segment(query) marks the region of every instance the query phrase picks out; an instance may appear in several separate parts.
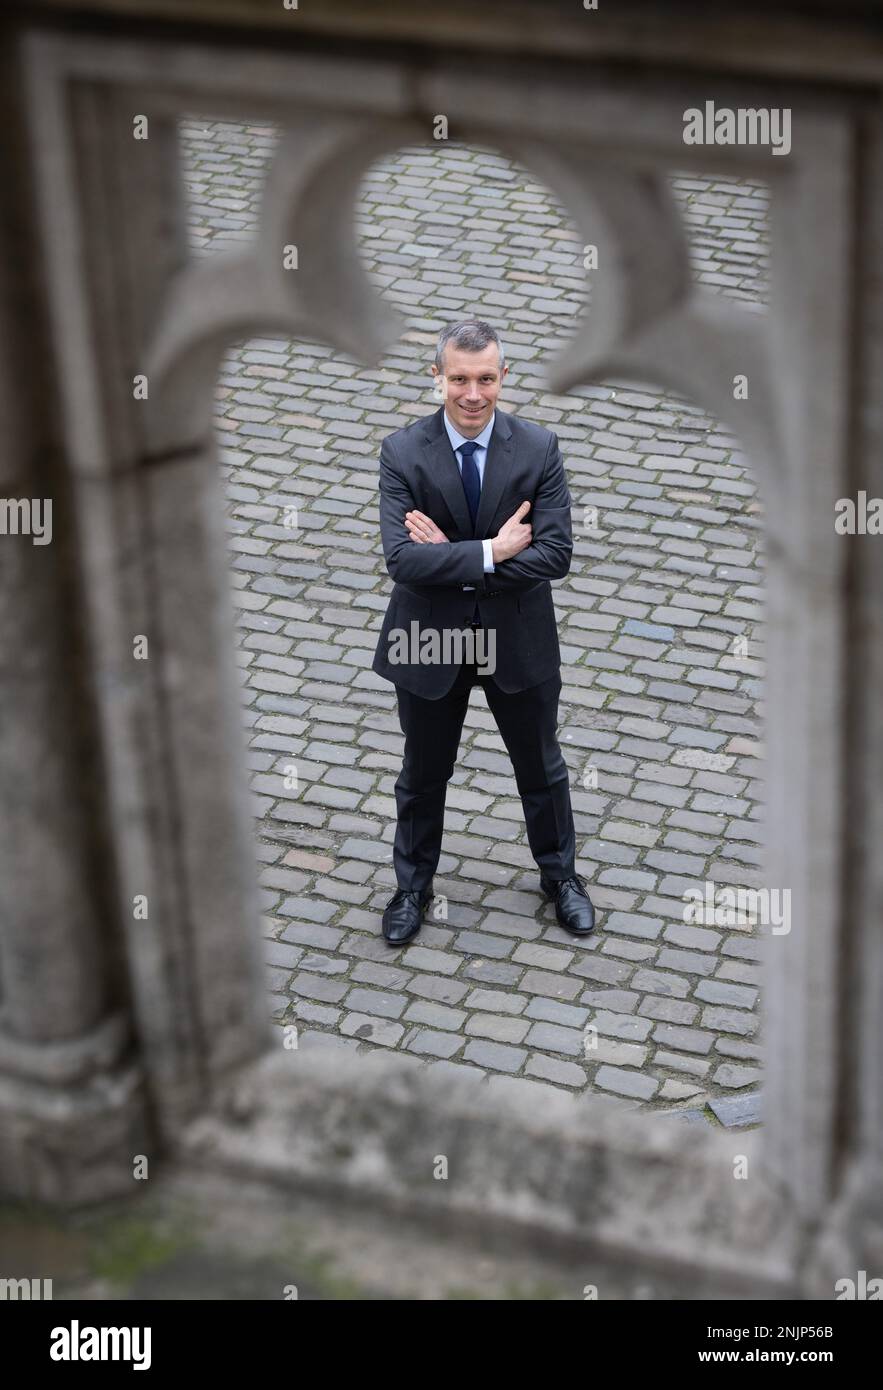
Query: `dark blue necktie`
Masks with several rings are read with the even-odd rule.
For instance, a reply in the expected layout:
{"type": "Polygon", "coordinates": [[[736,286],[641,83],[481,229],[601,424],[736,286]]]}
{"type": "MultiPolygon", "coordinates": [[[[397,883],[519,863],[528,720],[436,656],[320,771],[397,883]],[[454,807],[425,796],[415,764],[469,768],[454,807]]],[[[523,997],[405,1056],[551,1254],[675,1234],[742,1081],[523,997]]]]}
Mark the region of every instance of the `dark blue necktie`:
{"type": "Polygon", "coordinates": [[[475,453],[479,446],[473,441],[468,441],[460,446],[460,452],[463,460],[461,473],[463,485],[472,524],[474,532],[480,497],[481,486],[478,468],[474,458],[475,453]]]}

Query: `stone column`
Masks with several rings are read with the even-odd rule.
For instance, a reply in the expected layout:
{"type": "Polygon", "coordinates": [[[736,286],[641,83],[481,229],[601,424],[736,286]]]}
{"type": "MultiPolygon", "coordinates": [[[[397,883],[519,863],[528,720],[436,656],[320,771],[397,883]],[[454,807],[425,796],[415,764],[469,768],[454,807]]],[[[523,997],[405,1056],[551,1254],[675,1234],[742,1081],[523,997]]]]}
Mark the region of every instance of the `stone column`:
{"type": "MultiPolygon", "coordinates": [[[[830,986],[833,1003],[830,1047],[838,1060],[832,1131],[833,1206],[823,1214],[808,1246],[803,1283],[809,1298],[832,1298],[837,1280],[852,1279],[860,1298],[861,1270],[868,1280],[883,1277],[883,851],[883,534],[839,535],[846,556],[842,594],[845,634],[844,751],[841,784],[846,830],[842,874],[837,886],[842,904],[836,966],[830,986]]],[[[879,92],[855,121],[856,176],[849,304],[852,313],[850,414],[845,439],[849,452],[849,470],[842,496],[883,499],[883,278],[879,259],[883,236],[883,103],[879,92]]]]}
{"type": "Polygon", "coordinates": [[[106,881],[112,936],[125,952],[131,1010],[152,1107],[165,1141],[173,1139],[178,1123],[209,1105],[229,1070],[261,1053],[269,1034],[258,926],[256,875],[240,713],[221,480],[215,466],[209,403],[194,392],[173,422],[148,357],[158,316],[186,259],[185,213],[178,171],[178,136],[174,112],[157,110],[150,86],[119,82],[112,65],[96,74],[88,71],[93,53],[101,69],[102,45],[80,45],[72,72],[67,44],[42,36],[28,46],[29,123],[39,158],[36,178],[41,246],[45,259],[52,343],[58,364],[66,475],[72,498],[83,592],[82,619],[89,651],[89,683],[101,756],[101,797],[111,845],[106,881]],[[168,426],[160,442],[149,421],[158,413],[168,426]]]}
{"type": "Polygon", "coordinates": [[[133,1062],[125,969],[106,888],[113,878],[100,762],[92,724],[87,675],[88,655],[81,626],[77,539],[71,495],[64,474],[52,370],[30,198],[32,192],[18,69],[14,54],[6,47],[0,56],[0,126],[0,179],[4,192],[0,239],[0,660],[0,1184],[5,1192],[65,1202],[131,1188],[131,1155],[145,1145],[145,1107],[139,1072],[133,1062]]]}

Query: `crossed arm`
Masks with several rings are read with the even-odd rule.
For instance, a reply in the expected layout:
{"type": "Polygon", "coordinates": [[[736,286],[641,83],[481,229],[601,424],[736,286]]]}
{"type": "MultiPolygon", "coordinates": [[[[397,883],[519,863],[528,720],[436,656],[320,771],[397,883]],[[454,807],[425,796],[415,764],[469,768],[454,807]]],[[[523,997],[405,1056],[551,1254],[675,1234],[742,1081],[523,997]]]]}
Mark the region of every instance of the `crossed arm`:
{"type": "MultiPolygon", "coordinates": [[[[481,539],[450,542],[431,519],[416,510],[412,491],[384,441],[380,461],[380,520],[385,559],[389,575],[397,582],[420,585],[471,585],[485,589],[484,555],[481,539]]],[[[529,544],[516,554],[500,559],[497,555],[508,547],[498,544],[506,525],[494,540],[495,568],[488,585],[495,589],[517,589],[538,580],[562,578],[569,570],[572,552],[571,501],[557,439],[553,433],[544,463],[542,477],[526,521],[533,526],[529,544]]]]}

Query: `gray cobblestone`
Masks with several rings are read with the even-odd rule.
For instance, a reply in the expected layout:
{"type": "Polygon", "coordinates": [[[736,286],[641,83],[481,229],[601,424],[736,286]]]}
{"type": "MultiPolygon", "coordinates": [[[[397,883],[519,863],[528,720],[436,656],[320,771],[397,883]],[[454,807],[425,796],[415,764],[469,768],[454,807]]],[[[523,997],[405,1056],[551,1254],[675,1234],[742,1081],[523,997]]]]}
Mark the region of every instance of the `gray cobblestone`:
{"type": "Polygon", "coordinates": [[[714,1100],[710,1101],[710,1107],[723,1125],[729,1128],[743,1127],[758,1124],[762,1118],[762,1094],[758,1091],[714,1100]]]}
{"type": "Polygon", "coordinates": [[[471,962],[463,968],[461,974],[468,979],[484,984],[511,985],[516,983],[522,975],[522,967],[508,963],[495,961],[479,960],[471,962]]]}
{"type": "MultiPolygon", "coordinates": [[[[467,1007],[471,1009],[514,1014],[520,1013],[528,1002],[527,996],[516,993],[511,993],[495,990],[476,989],[471,992],[466,1000],[467,1007]]],[[[531,1000],[528,1015],[535,1002],[551,1003],[551,1001],[543,1001],[531,1000]]]]}
{"type": "Polygon", "coordinates": [[[513,948],[510,942],[493,937],[488,934],[468,931],[462,931],[457,934],[454,944],[454,949],[465,953],[482,955],[497,959],[504,959],[511,954],[513,948]]]}
{"type": "Polygon", "coordinates": [[[351,978],[354,982],[374,985],[394,990],[399,990],[409,987],[410,976],[407,971],[394,967],[390,967],[370,961],[358,963],[351,971],[351,978]]]}
{"type": "Polygon", "coordinates": [[[718,1067],[711,1078],[718,1084],[730,1088],[739,1088],[756,1083],[761,1079],[762,1073],[758,1068],[736,1065],[732,1063],[725,1063],[718,1067]]]}
{"type": "Polygon", "coordinates": [[[460,1029],[467,1016],[465,1011],[451,1008],[435,1003],[424,1001],[416,1001],[409,1006],[404,1017],[407,1022],[424,1024],[432,1028],[456,1031],[460,1029]]]}
{"type": "Polygon", "coordinates": [[[350,964],[345,960],[336,957],[320,955],[313,952],[303,954],[300,964],[301,969],[306,971],[329,975],[339,975],[346,974],[350,964]]]}
{"type": "Polygon", "coordinates": [[[426,1054],[446,1059],[451,1057],[463,1046],[463,1039],[456,1034],[439,1032],[426,1028],[416,1028],[405,1038],[405,1046],[407,1050],[421,1054],[426,1054]]]}
{"type": "Polygon", "coordinates": [[[638,1010],[639,1014],[660,1021],[688,1025],[694,1022],[699,1012],[698,1006],[687,1001],[673,999],[669,997],[649,995],[642,1000],[638,1010]]]}
{"type": "Polygon", "coordinates": [[[363,1014],[380,1016],[394,1019],[400,1017],[407,1002],[405,996],[386,993],[379,990],[363,988],[352,988],[346,999],[347,1008],[363,1014]]]}
{"type": "Polygon", "coordinates": [[[527,1036],[528,1044],[549,1052],[560,1053],[570,1056],[579,1056],[583,1054],[584,1036],[581,1030],[566,1028],[549,1022],[537,1022],[532,1025],[527,1036]]]}
{"type": "Polygon", "coordinates": [[[459,1003],[467,992],[468,986],[460,981],[437,976],[425,975],[419,975],[412,978],[406,987],[409,992],[424,998],[451,1005],[459,1003]]]}
{"type": "Polygon", "coordinates": [[[524,1040],[530,1026],[529,1021],[511,1015],[476,1013],[469,1017],[465,1030],[467,1034],[505,1043],[518,1043],[524,1040]]]}
{"type": "Polygon", "coordinates": [[[559,1085],[580,1088],[585,1085],[586,1073],[582,1067],[572,1062],[567,1062],[540,1052],[529,1055],[525,1068],[526,1075],[534,1076],[559,1085]]]}
{"type": "Polygon", "coordinates": [[[290,984],[290,988],[293,993],[303,995],[308,998],[325,1002],[334,1003],[340,1002],[346,994],[349,987],[348,983],[323,976],[305,972],[301,972],[293,978],[290,984]]]}
{"type": "Polygon", "coordinates": [[[567,969],[574,958],[574,953],[540,945],[525,944],[518,947],[512,955],[513,961],[527,965],[536,966],[546,970],[562,971],[567,969]]]}
{"type": "Polygon", "coordinates": [[[592,1020],[599,1033],[604,1036],[634,1041],[644,1041],[652,1030],[652,1021],[604,1010],[597,1010],[592,1020]]]}
{"type": "Polygon", "coordinates": [[[265,943],[264,956],[268,964],[293,970],[297,966],[302,954],[302,948],[281,942],[272,941],[265,943]]]}
{"type": "Polygon", "coordinates": [[[571,979],[564,975],[557,975],[534,969],[529,969],[524,974],[519,983],[520,992],[542,995],[571,1002],[579,992],[583,983],[577,979],[571,979]]]}
{"type": "Polygon", "coordinates": [[[384,1046],[393,1047],[397,1045],[405,1031],[402,1025],[391,1020],[368,1015],[362,1013],[354,1012],[346,1015],[341,1025],[343,1035],[352,1036],[361,1040],[384,1046]]]}
{"type": "Polygon", "coordinates": [[[637,1071],[626,1071],[604,1064],[595,1074],[594,1083],[597,1087],[621,1095],[646,1100],[650,1099],[658,1089],[660,1083],[655,1078],[637,1071]]]}
{"type": "Polygon", "coordinates": [[[678,946],[693,950],[714,951],[718,948],[721,940],[721,933],[708,929],[686,924],[672,924],[665,928],[664,937],[666,941],[678,946]]]}
{"type": "Polygon", "coordinates": [[[691,983],[687,978],[665,971],[659,970],[641,969],[636,972],[631,981],[633,989],[640,992],[648,992],[675,998],[683,999],[690,993],[691,983]]]}
{"type": "Polygon", "coordinates": [[[700,1077],[707,1075],[711,1066],[710,1061],[694,1056],[668,1052],[664,1049],[658,1049],[653,1056],[653,1062],[658,1066],[683,1072],[700,1077]]]}
{"type": "Polygon", "coordinates": [[[299,1023],[303,1021],[315,1023],[327,1027],[335,1027],[342,1014],[341,1009],[331,1007],[314,1003],[304,999],[298,999],[293,1006],[294,1016],[299,1023]]]}
{"type": "Polygon", "coordinates": [[[640,997],[636,992],[612,989],[586,990],[580,997],[580,1004],[592,1008],[601,1008],[624,1014],[632,1012],[636,1009],[640,997]]]}
{"type": "Polygon", "coordinates": [[[701,1055],[709,1052],[714,1042],[714,1033],[703,1029],[661,1024],[653,1030],[653,1041],[670,1047],[701,1055]]]}
{"type": "Polygon", "coordinates": [[[490,1070],[511,1073],[517,1072],[523,1064],[527,1054],[524,1049],[488,1041],[471,1041],[464,1050],[464,1058],[490,1070]]]}
{"type": "Polygon", "coordinates": [[[716,980],[703,980],[696,987],[694,994],[695,998],[711,1004],[733,1005],[745,1009],[753,1009],[759,993],[757,989],[716,980]]]}
{"type": "Polygon", "coordinates": [[[412,946],[407,949],[403,958],[403,963],[406,967],[426,971],[437,971],[447,975],[454,974],[460,965],[460,959],[446,954],[440,951],[418,946],[412,946]]]}
{"type": "Polygon", "coordinates": [[[749,1036],[756,1032],[758,1025],[758,1019],[747,1011],[740,1011],[718,1007],[710,1006],[704,1009],[700,1021],[703,1027],[722,1033],[733,1033],[745,1036],[749,1036]]]}
{"type": "Polygon", "coordinates": [[[715,1050],[723,1056],[740,1059],[761,1060],[762,1054],[760,1047],[755,1043],[750,1043],[743,1040],[725,1036],[721,1036],[716,1039],[715,1050]]]}
{"type": "Polygon", "coordinates": [[[716,967],[716,957],[709,955],[701,955],[697,953],[671,949],[662,949],[655,963],[659,968],[687,974],[712,975],[716,967]]]}
{"type": "Polygon", "coordinates": [[[554,1000],[541,997],[533,997],[524,1012],[524,1017],[559,1024],[566,1027],[582,1027],[590,1014],[587,1008],[566,1005],[554,1000]]]}
{"type": "Polygon", "coordinates": [[[615,1065],[640,1067],[645,1064],[648,1054],[648,1048],[639,1044],[602,1037],[589,1038],[584,1053],[587,1062],[607,1062],[615,1065]]]}

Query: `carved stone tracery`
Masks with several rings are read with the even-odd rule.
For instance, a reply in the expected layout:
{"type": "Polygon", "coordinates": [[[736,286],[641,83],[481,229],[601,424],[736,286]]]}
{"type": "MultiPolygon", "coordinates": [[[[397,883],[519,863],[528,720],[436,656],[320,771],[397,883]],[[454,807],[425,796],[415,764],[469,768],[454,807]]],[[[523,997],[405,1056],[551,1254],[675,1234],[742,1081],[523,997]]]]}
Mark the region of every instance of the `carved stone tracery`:
{"type": "MultiPolygon", "coordinates": [[[[879,946],[845,909],[857,900],[879,903],[879,879],[860,857],[840,775],[844,765],[858,786],[854,730],[864,728],[878,757],[879,713],[848,689],[859,642],[843,603],[848,578],[865,619],[873,616],[871,564],[847,566],[830,525],[830,501],[874,469],[879,431],[865,374],[882,330],[878,284],[860,304],[853,289],[881,220],[867,168],[880,170],[880,116],[863,118],[871,153],[858,164],[852,109],[798,91],[788,172],[755,151],[713,151],[717,169],[764,168],[773,183],[772,301],[768,315],[751,314],[691,286],[684,233],[664,178],[688,160],[678,141],[682,109],[696,103],[696,80],[655,78],[638,88],[602,75],[576,88],[540,64],[469,87],[475,70],[457,56],[447,66],[253,52],[242,62],[220,48],[36,36],[27,47],[28,117],[37,158],[38,226],[60,387],[65,462],[79,531],[92,698],[101,734],[116,895],[115,950],[123,943],[130,978],[112,1007],[125,1013],[149,1098],[167,1138],[206,1105],[222,1118],[231,1077],[253,1077],[270,1130],[284,1127],[285,1087],[264,1077],[266,1036],[255,947],[250,860],[220,505],[211,438],[212,397],[220,355],[231,340],[256,333],[315,338],[370,364],[400,335],[403,322],[367,282],[355,245],[352,210],[362,173],[380,154],[425,140],[434,111],[461,111],[455,138],[497,148],[549,184],[601,258],[590,310],[549,376],[558,392],[609,374],[675,388],[727,422],[747,444],[767,508],[769,541],[769,881],[792,886],[797,930],[770,959],[766,985],[770,1022],[763,1182],[784,1192],[784,1223],[811,1219],[848,1170],[850,1212],[862,1210],[875,1169],[856,1160],[859,1141],[880,1154],[879,1106],[844,1121],[839,1098],[856,1058],[857,1038],[845,1024],[839,971],[880,980],[879,946]],[[268,182],[257,244],[237,255],[189,266],[183,251],[184,208],[177,185],[175,115],[202,106],[247,117],[259,109],[286,129],[268,182]],[[132,630],[149,632],[157,657],[153,671],[133,673],[128,646],[132,630]],[[131,921],[132,894],[146,892],[157,909],[149,935],[131,921]],[[135,110],[150,116],[152,139],[133,150],[126,124],[135,110]],[[146,409],[131,400],[131,375],[141,369],[151,380],[146,409]],[[733,401],[732,376],[751,373],[750,411],[733,401]],[[283,270],[282,246],[298,245],[301,270],[283,270]],[[846,866],[859,862],[860,886],[844,890],[846,866]],[[813,252],[801,261],[796,250],[811,227],[813,252]]],[[[70,1102],[57,1075],[59,1114],[33,1121],[9,1075],[24,1055],[12,1039],[0,1053],[0,1102],[14,1117],[7,1152],[27,1164],[35,1143],[55,1158],[20,1187],[54,1197],[78,1189],[71,1166],[82,1151],[70,1131],[118,1136],[123,1061],[110,1062],[106,1107],[70,1102]]],[[[876,1076],[880,1022],[873,1022],[864,996],[863,1067],[876,1076]]],[[[24,912],[4,923],[6,949],[22,951],[31,918],[24,912]]],[[[134,1080],[121,1132],[140,1133],[144,1101],[134,1080]]],[[[782,104],[782,88],[752,91],[754,104],[782,104]]],[[[720,1163],[726,1148],[705,1135],[703,1161],[720,1163]]],[[[616,1136],[615,1122],[597,1114],[598,1134],[616,1136]]],[[[662,1232],[646,1209],[647,1246],[662,1232]]],[[[48,1050],[32,1066],[47,1077],[53,1058],[48,1050]]],[[[29,1045],[42,1043],[35,1004],[29,1045]]],[[[100,1049],[83,1049],[100,1070],[100,1049]]],[[[107,1146],[94,1134],[96,1163],[107,1146]]]]}

